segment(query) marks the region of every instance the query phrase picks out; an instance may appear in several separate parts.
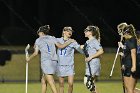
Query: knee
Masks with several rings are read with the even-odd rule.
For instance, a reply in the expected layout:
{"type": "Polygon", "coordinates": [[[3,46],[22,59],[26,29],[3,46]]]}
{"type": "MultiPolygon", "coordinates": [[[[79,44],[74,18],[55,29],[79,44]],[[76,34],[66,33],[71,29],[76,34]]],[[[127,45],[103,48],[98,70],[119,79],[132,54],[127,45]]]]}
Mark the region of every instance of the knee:
{"type": "Polygon", "coordinates": [[[46,85],[46,81],[43,79],[41,79],[41,81],[42,85],[46,85]]]}
{"type": "Polygon", "coordinates": [[[127,87],[126,89],[128,93],[134,93],[134,89],[130,88],[127,87]]]}
{"type": "Polygon", "coordinates": [[[64,82],[59,82],[59,86],[62,87],[64,87],[64,82]]]}
{"type": "Polygon", "coordinates": [[[73,82],[68,82],[69,87],[73,87],[73,82]]]}

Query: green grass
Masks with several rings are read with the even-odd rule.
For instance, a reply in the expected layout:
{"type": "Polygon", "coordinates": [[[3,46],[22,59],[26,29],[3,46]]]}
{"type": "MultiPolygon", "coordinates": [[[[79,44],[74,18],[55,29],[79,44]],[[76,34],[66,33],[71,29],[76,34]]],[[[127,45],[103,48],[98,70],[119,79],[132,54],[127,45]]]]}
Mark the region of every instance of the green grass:
{"type": "MultiPolygon", "coordinates": [[[[101,74],[99,78],[99,82],[97,82],[97,86],[99,91],[99,93],[122,93],[122,83],[118,81],[112,82],[107,82],[107,79],[108,80],[116,80],[121,79],[120,70],[120,62],[118,57],[114,70],[113,75],[111,79],[109,77],[111,69],[115,55],[115,53],[105,53],[102,55],[101,62],[101,74]],[[102,80],[106,81],[106,82],[102,82],[101,80],[102,80]]],[[[9,61],[7,61],[5,66],[0,66],[0,81],[3,80],[24,80],[25,82],[25,64],[26,66],[25,59],[25,55],[23,54],[13,54],[12,56],[12,60],[8,62],[9,61]]],[[[12,83],[5,82],[7,83],[0,83],[0,93],[25,93],[25,83],[17,83],[16,81],[12,83]]],[[[76,53],[75,56],[75,80],[83,81],[83,79],[85,71],[85,67],[84,56],[78,53],[76,53]]],[[[29,62],[29,80],[40,80],[40,65],[39,56],[38,56],[33,59],[33,60],[29,62]]],[[[74,93],[90,93],[86,88],[83,83],[84,82],[77,82],[75,83],[74,84],[74,93]]],[[[39,83],[30,83],[29,81],[28,89],[28,93],[41,93],[41,84],[39,83]]],[[[65,93],[67,90],[67,84],[65,84],[65,93]]],[[[48,88],[48,92],[46,93],[51,93],[51,91],[49,87],[48,88]]],[[[22,49],[18,47],[16,48],[14,47],[14,49],[20,49],[22,49]]],[[[139,88],[140,88],[140,85],[138,84],[137,84],[139,88]]],[[[9,48],[12,49],[13,47],[9,48]]],[[[23,47],[22,47],[23,49],[25,48],[23,47]]],[[[57,77],[54,78],[57,79],[57,77]]],[[[57,85],[58,87],[58,84],[57,85]]]]}
{"type": "MultiPolygon", "coordinates": [[[[120,82],[97,82],[97,85],[99,93],[123,93],[122,88],[122,83],[120,82]]],[[[0,93],[25,93],[25,84],[23,83],[0,83],[0,93]]],[[[75,83],[74,84],[74,88],[73,93],[90,93],[89,90],[88,91],[82,82],[77,82],[75,83]]],[[[28,93],[41,93],[41,84],[39,83],[29,83],[28,86],[28,93]]],[[[49,86],[48,87],[47,93],[52,93],[49,86]]],[[[67,93],[67,84],[65,84],[65,93],[67,93]]],[[[138,83],[139,86],[136,87],[140,87],[140,86],[138,83]]],[[[58,83],[57,86],[58,88],[58,83]]]]}

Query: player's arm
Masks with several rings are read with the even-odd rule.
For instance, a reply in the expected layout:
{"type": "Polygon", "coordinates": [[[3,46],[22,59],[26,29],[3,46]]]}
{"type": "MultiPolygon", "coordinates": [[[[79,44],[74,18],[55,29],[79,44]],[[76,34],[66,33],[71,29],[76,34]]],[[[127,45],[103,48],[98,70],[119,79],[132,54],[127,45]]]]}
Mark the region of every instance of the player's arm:
{"type": "Polygon", "coordinates": [[[91,56],[92,60],[94,58],[96,58],[103,54],[104,53],[103,48],[100,48],[95,54],[91,56]]]}
{"type": "Polygon", "coordinates": [[[131,53],[132,65],[131,71],[134,72],[136,71],[136,58],[137,52],[136,47],[137,49],[137,43],[136,39],[131,39],[128,43],[128,45],[130,49],[131,53]]]}
{"type": "Polygon", "coordinates": [[[131,54],[132,62],[132,66],[131,70],[132,72],[136,71],[136,49],[131,49],[131,54]]]}
{"type": "Polygon", "coordinates": [[[79,53],[84,54],[84,53],[80,46],[77,48],[76,49],[79,53]]]}
{"type": "Polygon", "coordinates": [[[63,44],[62,44],[58,42],[56,44],[57,47],[60,48],[64,48],[73,42],[75,42],[75,40],[73,39],[71,39],[69,40],[63,44]]]}
{"type": "Polygon", "coordinates": [[[35,45],[34,51],[32,55],[26,58],[26,61],[29,61],[37,55],[38,55],[39,50],[37,45],[36,47],[35,45]]]}
{"type": "Polygon", "coordinates": [[[103,48],[100,48],[96,53],[92,55],[85,59],[86,62],[88,62],[93,59],[98,57],[104,53],[103,48]]]}
{"type": "Polygon", "coordinates": [[[72,43],[75,45],[73,45],[74,47],[79,53],[84,54],[83,49],[82,50],[81,45],[76,42],[72,43]]]}

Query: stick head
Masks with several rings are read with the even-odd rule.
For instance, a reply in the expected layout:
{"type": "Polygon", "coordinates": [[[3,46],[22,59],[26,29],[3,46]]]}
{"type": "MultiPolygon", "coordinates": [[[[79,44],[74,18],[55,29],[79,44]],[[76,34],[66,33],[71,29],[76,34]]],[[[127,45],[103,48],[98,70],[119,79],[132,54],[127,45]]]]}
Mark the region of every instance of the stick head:
{"type": "Polygon", "coordinates": [[[92,76],[86,75],[85,74],[84,81],[85,86],[86,84],[87,89],[89,89],[91,91],[95,91],[95,85],[93,80],[94,80],[92,76]]]}
{"type": "Polygon", "coordinates": [[[25,49],[25,52],[27,52],[30,47],[30,45],[28,44],[25,49]]]}

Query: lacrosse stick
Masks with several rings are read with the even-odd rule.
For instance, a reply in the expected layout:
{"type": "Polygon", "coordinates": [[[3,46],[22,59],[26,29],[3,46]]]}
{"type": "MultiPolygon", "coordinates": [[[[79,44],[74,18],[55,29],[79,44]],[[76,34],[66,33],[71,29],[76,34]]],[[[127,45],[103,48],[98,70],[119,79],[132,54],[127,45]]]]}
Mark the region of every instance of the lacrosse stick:
{"type": "MultiPolygon", "coordinates": [[[[126,26],[127,26],[127,23],[122,23],[117,26],[118,32],[121,37],[120,42],[122,42],[123,38],[123,31],[126,26]]],[[[118,47],[116,55],[114,61],[111,71],[110,76],[111,79],[113,72],[117,58],[117,57],[119,53],[120,47],[122,46],[118,45],[120,46],[118,47]]],[[[123,77],[123,70],[121,68],[122,83],[123,81],[122,85],[123,83],[123,92],[126,93],[125,90],[124,80],[123,77]]],[[[120,55],[120,61],[122,64],[122,59],[120,55]]]]}
{"type": "MultiPolygon", "coordinates": [[[[111,71],[110,76],[111,79],[113,73],[116,62],[119,52],[121,46],[119,44],[118,50],[117,48],[117,52],[115,56],[115,57],[111,71]]],[[[123,34],[120,33],[121,37],[120,43],[121,41],[122,43],[123,38],[123,34]]]]}
{"type": "MultiPolygon", "coordinates": [[[[28,86],[27,88],[28,82],[28,62],[26,62],[26,84],[25,89],[25,93],[27,93],[27,90],[28,86]]],[[[25,49],[25,57],[27,58],[29,55],[28,50],[30,47],[30,45],[28,44],[25,49]]]]}
{"type": "MultiPolygon", "coordinates": [[[[119,44],[119,47],[118,47],[116,55],[114,61],[111,71],[110,76],[111,79],[113,73],[116,62],[119,52],[121,46],[119,44]]],[[[123,92],[125,93],[125,89],[124,82],[122,69],[121,68],[121,73],[123,85],[123,92]]],[[[123,38],[123,33],[121,32],[123,31],[119,32],[119,34],[121,37],[120,42],[122,42],[123,38]]],[[[120,57],[120,63],[122,60],[120,55],[120,57]]]]}
{"type": "MultiPolygon", "coordinates": [[[[90,75],[85,75],[85,76],[87,79],[85,83],[85,84],[87,88],[88,89],[92,92],[93,91],[95,91],[95,86],[93,80],[94,80],[92,76],[90,64],[88,61],[88,66],[90,75]]],[[[89,55],[86,48],[87,47],[87,43],[85,43],[84,46],[83,51],[86,57],[89,57],[89,55]]]]}

